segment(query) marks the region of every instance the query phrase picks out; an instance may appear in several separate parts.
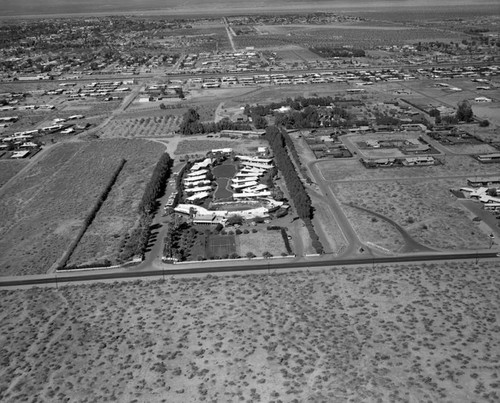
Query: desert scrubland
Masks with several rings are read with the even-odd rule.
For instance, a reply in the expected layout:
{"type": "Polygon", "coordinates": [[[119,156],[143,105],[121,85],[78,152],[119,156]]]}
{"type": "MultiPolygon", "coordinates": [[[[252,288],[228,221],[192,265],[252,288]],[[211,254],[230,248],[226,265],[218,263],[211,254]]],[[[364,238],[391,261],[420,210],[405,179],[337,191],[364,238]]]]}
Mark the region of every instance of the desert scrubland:
{"type": "Polygon", "coordinates": [[[164,281],[140,281],[22,290],[0,290],[2,308],[0,324],[1,342],[0,399],[5,402],[29,400],[47,401],[226,402],[281,402],[386,401],[497,402],[499,397],[499,295],[500,279],[496,264],[467,262],[394,267],[341,268],[315,272],[282,273],[231,277],[169,278],[164,281]]]}

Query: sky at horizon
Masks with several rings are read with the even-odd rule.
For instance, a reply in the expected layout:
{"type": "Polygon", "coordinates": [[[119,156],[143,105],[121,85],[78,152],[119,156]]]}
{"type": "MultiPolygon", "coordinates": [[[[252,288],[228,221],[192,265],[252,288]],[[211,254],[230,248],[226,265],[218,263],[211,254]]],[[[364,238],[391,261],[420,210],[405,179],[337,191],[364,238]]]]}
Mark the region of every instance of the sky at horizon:
{"type": "Polygon", "coordinates": [[[486,5],[497,5],[500,0],[356,0],[257,0],[250,2],[246,0],[0,0],[0,16],[6,17],[17,16],[30,16],[54,14],[102,14],[145,12],[156,10],[160,10],[164,13],[181,14],[199,14],[204,12],[214,14],[218,11],[222,13],[238,12],[283,11],[289,12],[346,10],[351,9],[369,9],[403,7],[401,8],[418,7],[453,6],[458,7],[486,5]]]}

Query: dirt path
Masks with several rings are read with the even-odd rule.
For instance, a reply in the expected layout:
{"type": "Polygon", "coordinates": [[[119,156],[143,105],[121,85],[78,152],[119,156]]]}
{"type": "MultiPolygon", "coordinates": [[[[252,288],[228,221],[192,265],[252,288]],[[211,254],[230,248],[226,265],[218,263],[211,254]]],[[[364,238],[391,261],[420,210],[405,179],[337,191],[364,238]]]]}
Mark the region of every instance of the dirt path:
{"type": "Polygon", "coordinates": [[[217,107],[214,114],[215,115],[214,118],[215,123],[216,123],[223,119],[222,112],[224,106],[224,102],[221,102],[217,107]]]}
{"type": "Polygon", "coordinates": [[[233,38],[232,32],[226,17],[223,17],[223,22],[226,29],[226,30],[233,52],[237,52],[236,47],[233,38]]]}

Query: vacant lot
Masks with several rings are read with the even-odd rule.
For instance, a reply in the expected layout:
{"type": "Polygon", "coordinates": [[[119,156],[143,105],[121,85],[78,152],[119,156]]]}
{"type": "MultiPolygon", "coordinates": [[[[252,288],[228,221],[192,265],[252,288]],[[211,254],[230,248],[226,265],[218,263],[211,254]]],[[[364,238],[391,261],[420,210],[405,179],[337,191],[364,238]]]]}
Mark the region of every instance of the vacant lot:
{"type": "MultiPolygon", "coordinates": [[[[85,217],[106,185],[121,159],[121,155],[114,153],[115,148],[119,150],[119,146],[107,146],[107,142],[75,142],[58,145],[53,148],[19,177],[1,189],[0,207],[2,212],[0,223],[0,259],[1,275],[16,275],[44,273],[56,262],[74,238],[85,217]]],[[[138,185],[147,179],[134,177],[134,185],[138,185]]]]}
{"type": "Polygon", "coordinates": [[[494,175],[498,175],[498,166],[482,164],[468,156],[442,156],[436,157],[444,163],[442,165],[425,167],[405,167],[366,169],[359,161],[354,159],[346,160],[323,161],[317,164],[317,165],[326,181],[350,181],[387,180],[400,178],[405,179],[411,179],[416,177],[423,178],[448,177],[462,176],[465,178],[475,176],[494,175]]]}
{"type": "Polygon", "coordinates": [[[367,212],[365,212],[348,205],[342,205],[342,208],[351,225],[352,225],[362,242],[367,242],[370,246],[374,247],[383,252],[399,252],[405,244],[400,233],[393,225],[367,212]]]}
{"type": "Polygon", "coordinates": [[[162,145],[152,141],[116,139],[118,140],[108,140],[99,142],[100,152],[106,154],[111,158],[117,160],[123,158],[127,161],[124,166],[105,202],[102,206],[93,222],[78,245],[70,260],[69,264],[82,265],[102,261],[106,259],[115,264],[121,242],[134,226],[139,218],[137,210],[146,185],[159,158],[165,149],[162,145]]]}
{"type": "MultiPolygon", "coordinates": [[[[460,180],[438,180],[367,182],[361,183],[338,183],[331,185],[332,190],[341,202],[354,204],[383,215],[403,227],[413,239],[428,247],[447,249],[466,249],[489,248],[489,237],[472,223],[455,197],[451,195],[449,189],[459,187],[464,183],[460,180]]],[[[355,213],[349,216],[358,232],[362,236],[366,223],[365,214],[355,213]]],[[[390,235],[381,229],[368,240],[377,243],[390,235]]],[[[370,233],[364,233],[365,238],[370,233]]]]}
{"type": "Polygon", "coordinates": [[[0,187],[4,185],[7,182],[14,176],[22,169],[27,165],[28,161],[20,161],[11,160],[7,161],[0,161],[0,187]]]}
{"type": "Polygon", "coordinates": [[[500,396],[498,327],[500,274],[495,264],[481,263],[478,268],[469,263],[441,265],[334,269],[322,272],[182,279],[172,279],[165,282],[131,282],[88,285],[0,292],[2,309],[0,324],[2,340],[0,379],[0,399],[8,403],[32,399],[47,401],[109,400],[183,403],[203,401],[303,402],[368,401],[497,402],[500,396]]]}

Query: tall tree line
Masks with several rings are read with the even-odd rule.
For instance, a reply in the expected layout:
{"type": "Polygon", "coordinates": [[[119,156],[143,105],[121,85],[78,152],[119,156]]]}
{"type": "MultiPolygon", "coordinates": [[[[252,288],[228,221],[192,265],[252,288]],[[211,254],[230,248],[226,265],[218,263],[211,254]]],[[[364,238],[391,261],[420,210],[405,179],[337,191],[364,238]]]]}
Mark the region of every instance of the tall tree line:
{"type": "Polygon", "coordinates": [[[278,168],[282,173],[291,197],[299,217],[304,220],[312,218],[312,207],[310,199],[299,176],[296,171],[293,163],[289,156],[285,146],[285,139],[282,131],[275,126],[269,126],[266,130],[266,134],[265,136],[269,143],[274,155],[278,168]]]}
{"type": "Polygon", "coordinates": [[[152,223],[154,212],[157,207],[157,199],[163,194],[171,172],[171,167],[173,162],[168,153],[164,153],[160,158],[144,191],[144,193],[138,208],[140,217],[137,227],[133,230],[128,238],[126,238],[122,244],[122,250],[120,254],[120,260],[125,261],[135,256],[143,255],[147,247],[150,234],[150,228],[152,223]]]}

